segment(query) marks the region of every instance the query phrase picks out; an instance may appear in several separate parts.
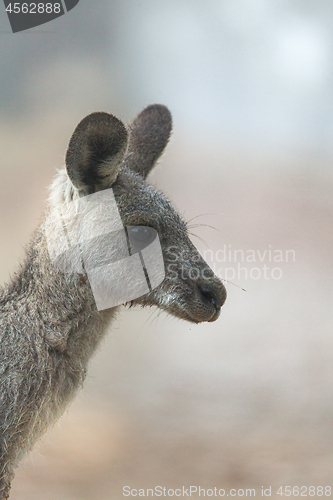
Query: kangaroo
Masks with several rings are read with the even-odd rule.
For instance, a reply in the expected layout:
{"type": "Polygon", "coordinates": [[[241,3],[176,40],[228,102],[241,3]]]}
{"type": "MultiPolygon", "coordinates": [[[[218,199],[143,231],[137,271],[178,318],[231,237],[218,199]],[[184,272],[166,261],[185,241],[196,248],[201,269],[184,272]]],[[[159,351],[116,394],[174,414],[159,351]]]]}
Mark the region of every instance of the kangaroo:
{"type": "MultiPolygon", "coordinates": [[[[73,202],[83,200],[111,189],[124,228],[134,228],[137,239],[144,240],[150,227],[158,234],[164,265],[164,278],[156,287],[150,286],[147,292],[126,302],[131,305],[156,306],[181,319],[195,323],[216,321],[226,297],[225,287],[202,258],[188,236],[186,224],[164,195],[146,182],[146,178],[163,152],[170,137],[172,126],[171,114],[165,106],[155,104],[144,109],[128,128],[112,114],[101,112],[91,113],[79,123],[70,140],[66,157],[66,167],[59,171],[52,185],[45,216],[27,248],[26,257],[14,279],[0,291],[0,500],[7,499],[16,466],[22,457],[45,431],[64,411],[84,382],[88,363],[119,309],[119,304],[112,307],[98,309],[86,268],[63,270],[51,260],[47,238],[50,228],[48,213],[59,209],[70,218],[72,211],[67,209],[73,202]]],[[[92,230],[98,217],[95,213],[90,222],[92,230]]]]}

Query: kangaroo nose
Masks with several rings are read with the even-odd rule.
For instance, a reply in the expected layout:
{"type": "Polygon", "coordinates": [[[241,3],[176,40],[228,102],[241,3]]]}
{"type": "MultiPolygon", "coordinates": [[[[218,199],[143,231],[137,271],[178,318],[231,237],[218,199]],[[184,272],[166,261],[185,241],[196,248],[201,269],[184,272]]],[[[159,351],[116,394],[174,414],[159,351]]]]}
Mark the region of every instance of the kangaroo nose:
{"type": "Polygon", "coordinates": [[[213,316],[209,321],[215,321],[219,317],[221,308],[226,300],[226,292],[225,288],[219,280],[217,283],[207,284],[198,284],[198,289],[201,301],[206,305],[215,308],[215,312],[213,316]]]}

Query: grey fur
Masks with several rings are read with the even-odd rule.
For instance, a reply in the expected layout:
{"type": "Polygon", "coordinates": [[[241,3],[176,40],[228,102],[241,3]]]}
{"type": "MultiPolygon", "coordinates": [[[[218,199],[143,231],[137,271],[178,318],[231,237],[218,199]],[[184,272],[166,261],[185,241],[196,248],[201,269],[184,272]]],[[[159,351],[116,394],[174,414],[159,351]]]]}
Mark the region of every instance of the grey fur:
{"type": "MultiPolygon", "coordinates": [[[[61,415],[84,381],[88,362],[104,335],[118,308],[98,312],[85,275],[60,273],[49,260],[43,222],[35,233],[28,248],[26,258],[13,281],[0,292],[0,500],[7,499],[15,468],[21,458],[52,423],[61,415]]],[[[69,180],[65,171],[61,172],[54,183],[49,203],[51,207],[67,203],[76,197],[112,187],[124,226],[149,225],[158,231],[164,257],[166,278],[154,291],[132,302],[144,306],[157,306],[179,318],[198,323],[202,321],[215,321],[226,298],[225,288],[201,257],[189,239],[185,223],[164,195],[148,184],[145,178],[165,148],[171,132],[171,114],[163,105],[148,106],[136,119],[128,131],[118,119],[105,113],[94,113],[85,118],[77,127],[71,139],[66,160],[69,180]],[[193,269],[197,270],[197,277],[190,276],[193,269]]]]}

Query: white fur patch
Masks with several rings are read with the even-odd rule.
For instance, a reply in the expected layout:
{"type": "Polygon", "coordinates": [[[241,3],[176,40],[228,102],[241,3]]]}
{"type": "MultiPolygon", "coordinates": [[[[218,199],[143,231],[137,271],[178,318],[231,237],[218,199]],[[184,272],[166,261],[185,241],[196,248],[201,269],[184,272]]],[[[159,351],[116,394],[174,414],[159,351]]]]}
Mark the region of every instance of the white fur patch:
{"type": "Polygon", "coordinates": [[[67,174],[66,168],[64,167],[60,170],[59,170],[51,185],[49,189],[50,190],[49,201],[51,208],[63,208],[63,205],[67,205],[71,202],[79,199],[79,193],[78,189],[74,187],[67,174]]]}

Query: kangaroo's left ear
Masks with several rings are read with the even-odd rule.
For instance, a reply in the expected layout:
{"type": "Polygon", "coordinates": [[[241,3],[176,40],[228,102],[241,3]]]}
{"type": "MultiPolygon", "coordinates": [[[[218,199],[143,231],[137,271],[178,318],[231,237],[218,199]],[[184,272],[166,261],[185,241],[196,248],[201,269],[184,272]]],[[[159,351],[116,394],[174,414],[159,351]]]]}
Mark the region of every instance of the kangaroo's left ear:
{"type": "Polygon", "coordinates": [[[110,188],[116,179],[124,159],[126,153],[128,141],[128,133],[123,123],[111,114],[100,112],[95,112],[84,118],[77,126],[70,140],[66,156],[66,166],[68,175],[74,186],[79,189],[82,195],[90,194],[105,189],[110,188]]]}
{"type": "Polygon", "coordinates": [[[145,179],[154,166],[156,162],[163,152],[169,140],[172,128],[172,117],[170,112],[165,105],[154,104],[147,107],[139,114],[130,127],[130,135],[128,151],[125,159],[125,163],[131,170],[140,173],[145,179]]]}

